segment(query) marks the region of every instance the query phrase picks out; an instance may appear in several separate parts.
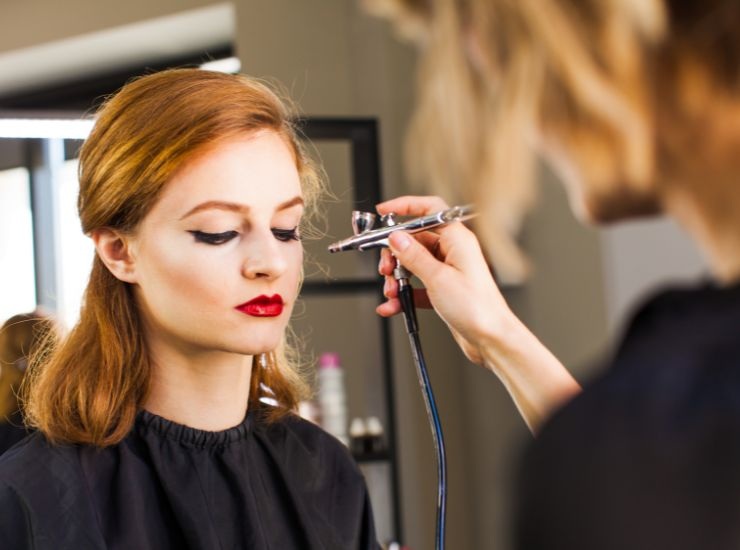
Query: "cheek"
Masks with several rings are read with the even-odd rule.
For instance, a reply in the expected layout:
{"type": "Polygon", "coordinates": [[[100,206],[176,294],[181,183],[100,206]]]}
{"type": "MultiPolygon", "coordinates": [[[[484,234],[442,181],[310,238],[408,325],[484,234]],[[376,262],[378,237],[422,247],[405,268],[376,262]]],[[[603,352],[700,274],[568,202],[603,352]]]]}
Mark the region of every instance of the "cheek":
{"type": "Polygon", "coordinates": [[[140,285],[145,294],[159,301],[166,296],[173,297],[185,303],[202,299],[209,299],[225,290],[222,279],[225,268],[222,263],[205,261],[201,256],[183,246],[164,246],[159,244],[148,247],[144,250],[140,285]]]}
{"type": "MultiPolygon", "coordinates": [[[[254,281],[249,281],[242,276],[241,256],[225,254],[213,256],[218,250],[188,248],[182,244],[170,246],[157,242],[143,248],[140,255],[139,285],[146,300],[152,308],[184,312],[191,309],[198,310],[204,314],[212,306],[220,307],[248,296],[254,281]]],[[[283,252],[284,270],[276,283],[280,293],[292,303],[297,297],[299,284],[302,277],[303,247],[296,242],[296,246],[287,246],[283,252]]]]}
{"type": "Polygon", "coordinates": [[[287,266],[285,274],[286,282],[294,294],[297,295],[298,291],[298,287],[303,275],[303,246],[295,246],[296,250],[290,252],[287,257],[287,266]]]}

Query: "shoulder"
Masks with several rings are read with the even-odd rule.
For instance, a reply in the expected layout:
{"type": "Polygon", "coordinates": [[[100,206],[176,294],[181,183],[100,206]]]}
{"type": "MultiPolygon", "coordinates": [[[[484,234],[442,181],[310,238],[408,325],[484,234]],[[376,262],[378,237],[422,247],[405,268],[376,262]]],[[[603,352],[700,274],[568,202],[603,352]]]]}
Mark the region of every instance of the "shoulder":
{"type": "Polygon", "coordinates": [[[737,510],[740,491],[740,473],[736,466],[740,461],[740,403],[736,396],[740,385],[725,377],[705,376],[703,368],[689,369],[677,364],[663,368],[659,357],[654,364],[639,368],[613,369],[585,389],[583,393],[555,414],[524,453],[517,485],[517,534],[524,547],[534,547],[546,540],[561,539],[563,548],[644,548],[629,535],[639,533],[676,542],[665,547],[690,549],[702,530],[731,538],[740,536],[740,528],[730,523],[715,526],[714,519],[729,510],[737,510]],[[650,526],[644,523],[645,518],[652,518],[650,526]]]}
{"type": "Polygon", "coordinates": [[[40,432],[35,432],[16,445],[0,457],[0,483],[13,488],[19,495],[30,498],[48,499],[49,495],[56,494],[68,494],[70,485],[79,486],[80,474],[79,460],[75,446],[67,445],[52,445],[40,432]]]}
{"type": "Polygon", "coordinates": [[[309,523],[315,526],[324,525],[328,533],[332,533],[331,542],[327,541],[326,547],[337,548],[377,548],[368,493],[362,473],[345,445],[318,426],[294,414],[289,414],[272,423],[258,422],[254,432],[261,446],[271,458],[271,466],[279,470],[284,483],[290,488],[291,500],[309,505],[304,510],[309,523]]]}
{"type": "Polygon", "coordinates": [[[24,549],[33,547],[33,536],[29,509],[27,504],[19,493],[12,487],[0,480],[0,515],[0,537],[3,541],[3,548],[24,549]]]}
{"type": "Polygon", "coordinates": [[[0,457],[0,479],[9,472],[16,471],[19,469],[26,469],[31,466],[31,463],[46,462],[49,460],[68,460],[70,455],[73,453],[74,446],[68,445],[55,445],[49,442],[43,434],[39,432],[32,432],[20,442],[10,449],[0,457]]]}
{"type": "MultiPolygon", "coordinates": [[[[628,539],[631,534],[660,537],[665,548],[696,548],[703,532],[737,541],[740,535],[736,522],[716,522],[729,510],[738,510],[740,445],[740,339],[736,336],[740,320],[740,286],[729,291],[711,288],[665,291],[648,301],[632,319],[609,369],[585,388],[581,394],[555,414],[524,453],[518,483],[517,533],[523,547],[536,547],[546,541],[560,539],[562,548],[643,548],[638,541],[628,539]]],[[[732,547],[712,544],[713,548],[732,547]]]]}
{"type": "Polygon", "coordinates": [[[36,432],[29,435],[7,451],[0,458],[0,481],[7,480],[21,479],[26,477],[26,472],[36,464],[48,461],[50,457],[56,454],[53,448],[41,434],[36,432]]]}
{"type": "Polygon", "coordinates": [[[302,418],[294,413],[290,413],[279,419],[268,423],[260,419],[256,430],[278,453],[295,453],[305,456],[317,464],[325,465],[330,462],[333,467],[339,467],[343,469],[360,475],[359,470],[347,447],[340,441],[317,425],[302,418]]]}
{"type": "Polygon", "coordinates": [[[29,431],[23,427],[23,421],[19,413],[16,412],[8,418],[8,420],[4,422],[0,422],[0,455],[1,455],[29,435],[29,431]]]}
{"type": "Polygon", "coordinates": [[[324,430],[316,424],[305,419],[294,413],[290,413],[278,420],[275,424],[280,425],[286,430],[298,437],[305,442],[311,442],[315,444],[326,445],[333,448],[342,448],[343,446],[336,438],[324,430]]]}
{"type": "Polygon", "coordinates": [[[62,509],[76,509],[69,506],[77,503],[78,490],[81,486],[75,465],[73,447],[53,446],[39,432],[30,435],[0,457],[0,536],[8,548],[16,549],[38,547],[47,548],[50,542],[40,534],[44,530],[41,525],[62,525],[66,522],[54,522],[62,513],[62,509]]]}
{"type": "Polygon", "coordinates": [[[311,449],[324,449],[330,452],[350,455],[347,449],[340,441],[317,425],[293,413],[289,413],[271,423],[261,419],[256,421],[259,430],[276,442],[283,442],[287,439],[292,439],[311,449]]]}

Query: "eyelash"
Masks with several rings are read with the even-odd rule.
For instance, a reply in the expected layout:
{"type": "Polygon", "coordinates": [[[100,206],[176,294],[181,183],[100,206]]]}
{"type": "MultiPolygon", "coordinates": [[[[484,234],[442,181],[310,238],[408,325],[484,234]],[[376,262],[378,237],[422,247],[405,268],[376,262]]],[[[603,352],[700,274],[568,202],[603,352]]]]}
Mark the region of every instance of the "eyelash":
{"type": "Polygon", "coordinates": [[[238,233],[235,231],[228,231],[220,233],[210,233],[194,230],[188,232],[193,235],[196,242],[212,245],[218,245],[226,243],[236,237],[238,233]]]}
{"type": "Polygon", "coordinates": [[[272,231],[274,236],[279,240],[283,242],[292,241],[290,240],[300,241],[301,239],[297,226],[291,229],[283,229],[273,228],[272,231]]]}
{"type": "MultiPolygon", "coordinates": [[[[192,234],[196,242],[199,242],[211,245],[219,245],[224,244],[239,235],[237,231],[228,231],[220,233],[209,233],[196,230],[187,231],[192,234]]],[[[272,232],[276,239],[282,242],[287,242],[292,240],[301,241],[297,227],[290,229],[283,229],[273,228],[272,232]]]]}

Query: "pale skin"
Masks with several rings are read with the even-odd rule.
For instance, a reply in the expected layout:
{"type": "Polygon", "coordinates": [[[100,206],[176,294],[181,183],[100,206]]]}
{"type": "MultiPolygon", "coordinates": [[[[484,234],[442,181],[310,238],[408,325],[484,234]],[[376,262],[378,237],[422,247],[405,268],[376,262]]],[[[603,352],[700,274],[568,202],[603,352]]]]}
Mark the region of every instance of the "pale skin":
{"type": "MultiPolygon", "coordinates": [[[[433,232],[409,235],[397,231],[390,238],[391,252],[423,282],[425,289],[416,291],[416,303],[423,307],[432,307],[448,325],[455,339],[469,360],[488,369],[497,375],[510,393],[519,411],[532,432],[536,434],[546,419],[559,407],[581,391],[578,384],[556,357],[545,348],[507,306],[489,271],[475,235],[459,222],[433,232]]],[[[671,175],[658,174],[649,191],[665,213],[678,221],[703,250],[718,282],[727,285],[740,281],[740,188],[737,184],[740,162],[734,152],[740,143],[740,129],[735,121],[734,130],[718,122],[719,131],[702,135],[704,154],[693,151],[671,162],[671,175]]],[[[574,211],[588,222],[600,222],[597,212],[630,194],[645,196],[644,184],[637,190],[624,189],[631,184],[620,181],[593,181],[579,172],[578,167],[571,158],[558,158],[558,165],[568,167],[559,173],[566,183],[574,211]]],[[[447,206],[440,198],[404,196],[377,205],[378,213],[417,216],[440,210],[447,206]]],[[[394,261],[389,251],[384,249],[378,271],[387,278],[384,292],[388,300],[376,308],[381,316],[392,316],[400,311],[396,283],[392,276],[394,261]]],[[[717,108],[706,116],[725,122],[728,116],[740,111],[738,103],[717,108]]],[[[628,213],[631,205],[622,203],[617,209],[628,213]]]]}
{"type": "Polygon", "coordinates": [[[92,235],[98,254],[115,277],[132,284],[145,327],[145,334],[154,373],[144,409],[177,423],[208,431],[220,431],[240,424],[247,411],[253,356],[275,350],[283,337],[298,292],[304,253],[296,231],[303,211],[300,180],[292,153],[281,137],[268,130],[220,142],[184,165],[166,185],[159,199],[131,235],[107,229],[96,230],[92,235]],[[260,295],[274,296],[281,295],[285,309],[276,317],[254,317],[234,308],[260,295]],[[203,234],[220,236],[204,241],[203,234]]]}

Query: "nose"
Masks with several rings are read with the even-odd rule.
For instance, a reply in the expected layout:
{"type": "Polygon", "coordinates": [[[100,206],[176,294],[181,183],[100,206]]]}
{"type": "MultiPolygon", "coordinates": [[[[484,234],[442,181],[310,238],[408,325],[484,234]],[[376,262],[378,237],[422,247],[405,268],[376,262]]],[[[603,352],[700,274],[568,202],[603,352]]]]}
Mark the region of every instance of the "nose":
{"type": "Polygon", "coordinates": [[[242,264],[242,275],[248,279],[264,279],[271,280],[279,277],[288,269],[288,263],[286,251],[280,249],[281,242],[276,239],[270,230],[257,232],[255,230],[245,244],[245,255],[242,264]]]}

